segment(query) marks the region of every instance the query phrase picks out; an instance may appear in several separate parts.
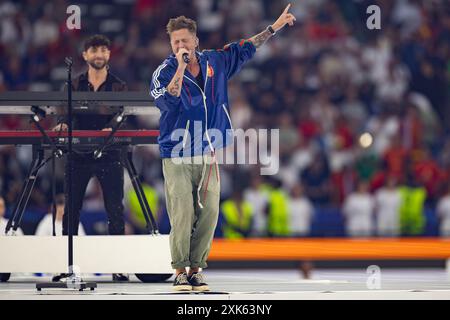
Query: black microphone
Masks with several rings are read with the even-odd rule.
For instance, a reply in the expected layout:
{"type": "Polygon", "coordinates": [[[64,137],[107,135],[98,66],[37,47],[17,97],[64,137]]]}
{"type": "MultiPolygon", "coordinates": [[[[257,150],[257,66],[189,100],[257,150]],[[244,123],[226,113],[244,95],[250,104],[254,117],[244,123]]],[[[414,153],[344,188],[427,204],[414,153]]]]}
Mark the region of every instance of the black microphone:
{"type": "Polygon", "coordinates": [[[188,64],[190,62],[189,55],[188,53],[183,53],[182,56],[183,59],[186,64],[188,64]]]}
{"type": "Polygon", "coordinates": [[[71,65],[72,67],[73,61],[72,57],[65,57],[65,61],[66,65],[70,67],[71,65]]]}

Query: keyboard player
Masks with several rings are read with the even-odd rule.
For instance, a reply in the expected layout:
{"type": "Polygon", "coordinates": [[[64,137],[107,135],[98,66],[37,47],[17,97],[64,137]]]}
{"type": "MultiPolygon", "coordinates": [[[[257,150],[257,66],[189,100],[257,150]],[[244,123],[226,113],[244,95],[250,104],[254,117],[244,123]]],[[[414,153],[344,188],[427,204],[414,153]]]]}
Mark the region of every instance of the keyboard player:
{"type": "MultiPolygon", "coordinates": [[[[124,173],[120,161],[120,150],[105,150],[100,158],[94,159],[93,152],[78,153],[74,150],[72,160],[72,197],[73,205],[71,216],[71,222],[73,234],[77,234],[81,208],[89,180],[95,176],[98,180],[102,189],[105,209],[108,217],[108,229],[110,235],[123,235],[125,231],[124,210],[123,202],[124,192],[124,173]]],[[[110,58],[111,41],[103,35],[94,35],[85,41],[82,55],[88,66],[88,70],[73,80],[72,87],[74,91],[127,91],[127,85],[109,71],[108,63],[110,58]]],[[[113,115],[91,114],[73,114],[73,130],[111,130],[110,123],[113,119],[113,115]]],[[[66,204],[63,220],[63,234],[68,235],[68,208],[66,204]]],[[[52,130],[67,130],[67,120],[60,117],[59,124],[52,130]]],[[[113,274],[113,281],[128,281],[128,276],[123,274],[113,274]]],[[[62,274],[53,278],[53,281],[65,280],[67,274],[62,274]]],[[[65,176],[68,177],[68,166],[66,162],[65,176]]],[[[64,189],[68,190],[67,182],[66,178],[64,189]]]]}

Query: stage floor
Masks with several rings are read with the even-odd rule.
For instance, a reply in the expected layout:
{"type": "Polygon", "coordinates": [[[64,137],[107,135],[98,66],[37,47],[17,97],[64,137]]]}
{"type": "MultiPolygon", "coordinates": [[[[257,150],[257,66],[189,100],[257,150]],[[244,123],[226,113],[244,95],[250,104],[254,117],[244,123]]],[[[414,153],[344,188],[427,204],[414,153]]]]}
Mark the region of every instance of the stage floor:
{"type": "Polygon", "coordinates": [[[83,280],[97,282],[97,288],[93,291],[86,290],[82,292],[72,289],[44,289],[39,293],[35,288],[35,283],[50,281],[50,277],[19,274],[12,274],[9,282],[0,284],[0,300],[18,299],[71,300],[77,299],[124,300],[130,299],[137,300],[145,299],[154,300],[204,300],[208,299],[219,300],[300,300],[357,299],[370,300],[413,299],[450,300],[450,275],[443,269],[381,269],[380,289],[370,289],[367,284],[369,276],[365,270],[347,269],[317,269],[312,271],[310,279],[304,280],[299,271],[290,269],[270,270],[225,270],[209,269],[204,272],[212,291],[208,293],[178,293],[172,292],[172,278],[162,283],[142,283],[133,275],[128,283],[115,283],[111,281],[111,275],[86,275],[83,280]]]}

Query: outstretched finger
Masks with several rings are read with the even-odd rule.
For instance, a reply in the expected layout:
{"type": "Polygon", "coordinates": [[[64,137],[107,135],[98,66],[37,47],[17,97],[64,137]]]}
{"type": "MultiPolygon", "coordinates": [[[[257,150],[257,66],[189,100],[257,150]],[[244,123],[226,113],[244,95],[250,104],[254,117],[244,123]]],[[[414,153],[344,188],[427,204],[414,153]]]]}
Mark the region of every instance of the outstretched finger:
{"type": "Polygon", "coordinates": [[[291,5],[290,2],[285,9],[284,8],[283,14],[287,13],[291,5]]]}

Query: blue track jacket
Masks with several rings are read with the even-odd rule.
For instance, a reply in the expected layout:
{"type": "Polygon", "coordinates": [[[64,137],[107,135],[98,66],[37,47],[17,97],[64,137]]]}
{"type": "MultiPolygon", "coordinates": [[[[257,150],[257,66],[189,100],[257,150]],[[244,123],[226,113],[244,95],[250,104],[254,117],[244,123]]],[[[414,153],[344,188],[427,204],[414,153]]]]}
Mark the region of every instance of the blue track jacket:
{"type": "Polygon", "coordinates": [[[255,46],[248,40],[232,43],[219,50],[206,50],[196,53],[204,80],[204,86],[199,86],[193,75],[186,68],[180,97],[173,96],[167,91],[167,87],[172,79],[179,65],[174,54],[170,55],[154,72],[150,88],[150,92],[161,112],[160,123],[160,135],[158,139],[161,158],[187,157],[196,156],[209,153],[214,150],[227,146],[233,141],[232,127],[228,102],[227,81],[240,70],[243,64],[254,56],[256,50],[255,46]]]}

